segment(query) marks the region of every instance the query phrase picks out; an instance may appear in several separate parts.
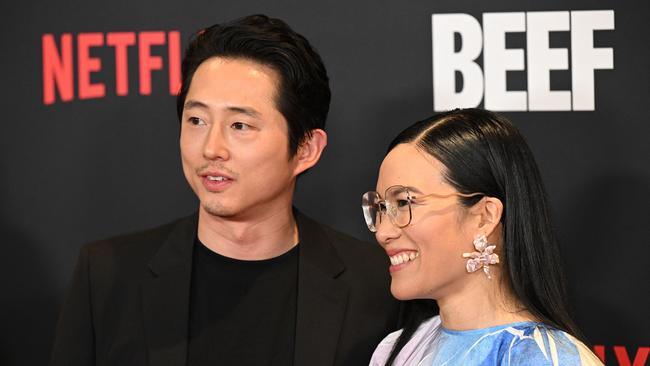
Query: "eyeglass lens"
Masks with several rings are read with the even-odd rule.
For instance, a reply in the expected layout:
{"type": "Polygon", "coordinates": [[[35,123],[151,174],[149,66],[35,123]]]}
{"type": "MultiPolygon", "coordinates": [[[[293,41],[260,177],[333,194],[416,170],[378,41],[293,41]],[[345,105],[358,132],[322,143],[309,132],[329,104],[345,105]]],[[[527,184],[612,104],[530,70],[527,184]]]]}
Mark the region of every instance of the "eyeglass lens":
{"type": "Polygon", "coordinates": [[[409,192],[405,187],[399,186],[394,186],[387,189],[385,194],[386,198],[382,199],[380,195],[376,192],[368,192],[362,196],[362,206],[366,223],[371,232],[376,232],[377,226],[381,221],[381,214],[387,214],[394,225],[401,227],[408,225],[411,219],[411,214],[409,196],[409,192]]]}
{"type": "Polygon", "coordinates": [[[389,208],[389,212],[388,213],[395,225],[399,227],[403,227],[409,224],[411,218],[410,215],[411,212],[410,205],[409,193],[407,188],[400,186],[389,187],[385,194],[386,198],[385,199],[389,208]]]}

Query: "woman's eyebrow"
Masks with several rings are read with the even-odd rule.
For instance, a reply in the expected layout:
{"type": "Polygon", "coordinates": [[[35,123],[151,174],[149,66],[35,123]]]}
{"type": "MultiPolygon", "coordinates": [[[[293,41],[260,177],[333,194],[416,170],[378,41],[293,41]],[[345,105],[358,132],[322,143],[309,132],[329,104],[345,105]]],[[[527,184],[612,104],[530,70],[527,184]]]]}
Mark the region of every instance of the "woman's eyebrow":
{"type": "Polygon", "coordinates": [[[422,191],[421,192],[418,188],[411,186],[405,186],[409,191],[410,192],[419,194],[423,194],[422,191]]]}

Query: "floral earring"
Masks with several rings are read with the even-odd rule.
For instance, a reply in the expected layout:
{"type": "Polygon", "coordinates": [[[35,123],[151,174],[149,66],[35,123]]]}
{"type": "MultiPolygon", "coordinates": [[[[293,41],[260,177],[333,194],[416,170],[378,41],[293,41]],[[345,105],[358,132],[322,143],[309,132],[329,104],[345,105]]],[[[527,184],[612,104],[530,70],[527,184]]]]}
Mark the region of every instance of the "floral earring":
{"type": "Polygon", "coordinates": [[[495,245],[488,245],[486,236],[482,234],[479,234],[474,237],[473,244],[476,250],[477,251],[470,253],[463,253],[463,258],[471,258],[467,260],[466,269],[468,273],[472,273],[482,268],[488,279],[492,279],[489,268],[489,265],[499,263],[499,259],[498,255],[493,253],[493,252],[496,247],[495,245]]]}

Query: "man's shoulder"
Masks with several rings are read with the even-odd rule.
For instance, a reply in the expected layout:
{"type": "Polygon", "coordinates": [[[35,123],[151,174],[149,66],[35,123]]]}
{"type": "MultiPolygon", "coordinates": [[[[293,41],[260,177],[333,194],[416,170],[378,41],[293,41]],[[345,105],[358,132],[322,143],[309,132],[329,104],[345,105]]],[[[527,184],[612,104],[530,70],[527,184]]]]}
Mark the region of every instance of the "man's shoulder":
{"type": "Polygon", "coordinates": [[[308,217],[302,215],[301,220],[304,223],[306,219],[312,223],[308,226],[312,231],[316,226],[321,233],[319,237],[325,238],[337,254],[339,258],[343,261],[348,269],[355,268],[364,271],[376,272],[379,271],[385,271],[389,260],[379,245],[358,239],[348,234],[342,232],[308,217]]]}
{"type": "Polygon", "coordinates": [[[86,252],[88,256],[95,258],[131,259],[146,258],[150,258],[168,239],[172,233],[181,227],[194,225],[195,230],[196,213],[188,216],[176,219],[165,224],[155,227],[123,234],[100,240],[88,243],[82,249],[82,253],[86,252]]]}
{"type": "Polygon", "coordinates": [[[381,248],[375,243],[371,243],[361,240],[350,235],[335,229],[325,224],[320,224],[319,224],[330,241],[334,246],[345,251],[352,251],[360,254],[365,253],[372,253],[376,255],[381,253],[381,248]]]}
{"type": "Polygon", "coordinates": [[[328,240],[337,250],[340,249],[345,252],[351,252],[359,254],[366,253],[373,253],[374,255],[381,254],[382,250],[377,244],[370,243],[366,241],[363,241],[350,235],[333,228],[328,225],[315,220],[312,218],[308,217],[303,214],[301,221],[309,220],[314,225],[318,227],[325,235],[328,240]]]}

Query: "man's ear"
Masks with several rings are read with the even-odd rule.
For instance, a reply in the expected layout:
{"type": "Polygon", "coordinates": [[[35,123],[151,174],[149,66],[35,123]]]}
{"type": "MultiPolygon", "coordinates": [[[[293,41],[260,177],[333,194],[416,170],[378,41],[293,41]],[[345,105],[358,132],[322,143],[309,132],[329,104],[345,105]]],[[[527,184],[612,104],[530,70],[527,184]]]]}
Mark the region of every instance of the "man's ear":
{"type": "Polygon", "coordinates": [[[313,129],[311,132],[311,136],[305,139],[299,146],[295,157],[296,165],[294,172],[296,176],[314,166],[319,160],[323,151],[327,144],[327,133],[321,129],[313,129]]]}
{"type": "Polygon", "coordinates": [[[478,213],[480,218],[479,225],[479,231],[488,237],[492,234],[499,224],[503,213],[503,204],[500,199],[493,197],[485,196],[478,205],[478,213]]]}

